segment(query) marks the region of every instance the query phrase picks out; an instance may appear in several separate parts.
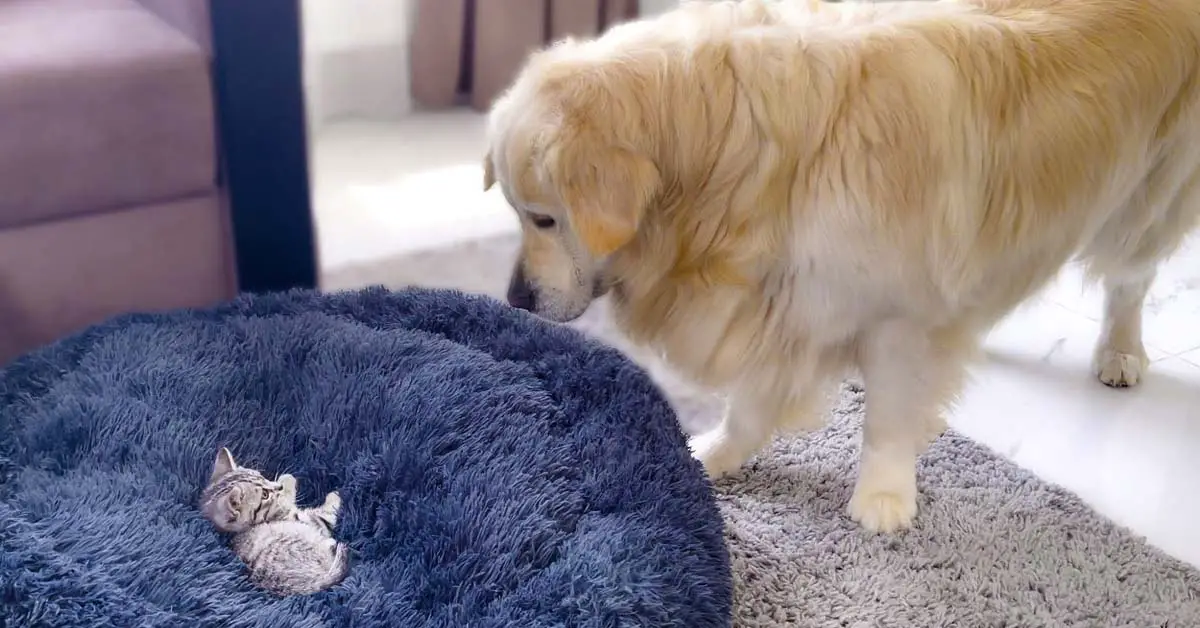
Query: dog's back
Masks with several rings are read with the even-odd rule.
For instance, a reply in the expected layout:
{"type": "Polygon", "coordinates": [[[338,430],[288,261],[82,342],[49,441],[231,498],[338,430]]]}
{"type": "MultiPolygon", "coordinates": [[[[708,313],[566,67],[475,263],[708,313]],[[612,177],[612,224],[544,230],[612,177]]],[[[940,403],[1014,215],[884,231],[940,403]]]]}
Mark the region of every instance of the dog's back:
{"type": "Polygon", "coordinates": [[[1174,249],[1200,210],[1200,201],[1189,188],[1200,162],[1200,4],[1186,0],[979,0],[976,5],[995,18],[957,29],[943,29],[929,38],[956,66],[961,99],[934,97],[943,107],[930,121],[933,150],[943,152],[944,180],[960,182],[940,201],[942,233],[913,235],[947,248],[928,252],[951,273],[944,281],[988,317],[1008,309],[1056,272],[1067,254],[1081,253],[1096,275],[1139,270],[1174,249]]]}
{"type": "MultiPolygon", "coordinates": [[[[878,280],[849,288],[875,296],[880,309],[904,311],[932,322],[989,325],[1053,276],[1070,257],[1079,253],[1096,276],[1142,271],[1175,248],[1200,214],[1200,193],[1192,190],[1200,158],[1200,4],[1192,0],[966,0],[825,6],[813,14],[794,8],[780,9],[761,22],[749,21],[729,30],[730,61],[751,105],[743,110],[754,119],[740,128],[771,129],[771,135],[747,134],[740,139],[749,145],[786,141],[801,157],[767,164],[788,168],[799,162],[789,208],[794,254],[858,264],[857,251],[871,249],[878,280]]],[[[709,180],[737,180],[717,170],[709,180]]]]}

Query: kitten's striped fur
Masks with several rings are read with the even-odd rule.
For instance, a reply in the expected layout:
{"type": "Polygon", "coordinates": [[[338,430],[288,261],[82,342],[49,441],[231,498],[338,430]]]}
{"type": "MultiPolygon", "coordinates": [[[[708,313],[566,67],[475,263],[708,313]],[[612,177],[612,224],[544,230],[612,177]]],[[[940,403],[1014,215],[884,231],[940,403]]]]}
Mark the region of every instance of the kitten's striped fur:
{"type": "Polygon", "coordinates": [[[288,474],[281,475],[276,481],[269,480],[256,470],[237,466],[229,450],[223,447],[218,453],[209,483],[201,498],[201,509],[205,517],[221,532],[235,534],[232,545],[235,552],[249,567],[251,580],[257,585],[279,595],[311,594],[339,583],[348,571],[348,547],[331,537],[342,501],[336,492],[329,493],[321,507],[300,510],[296,504],[296,479],[288,474]]]}

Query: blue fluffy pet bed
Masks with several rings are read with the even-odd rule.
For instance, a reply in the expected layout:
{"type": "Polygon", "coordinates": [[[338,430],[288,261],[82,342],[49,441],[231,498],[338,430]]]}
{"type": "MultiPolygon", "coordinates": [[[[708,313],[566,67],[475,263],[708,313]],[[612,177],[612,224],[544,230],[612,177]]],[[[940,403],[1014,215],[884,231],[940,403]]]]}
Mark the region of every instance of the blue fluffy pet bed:
{"type": "Polygon", "coordinates": [[[0,626],[516,627],[589,626],[705,627],[729,625],[733,590],[719,514],[699,467],[691,460],[671,410],[643,372],[615,351],[486,299],[447,292],[371,290],[334,296],[303,292],[241,299],[213,310],[122,317],[23,358],[0,373],[0,626]],[[221,445],[229,446],[240,464],[298,476],[300,503],[310,505],[335,488],[345,503],[334,535],[352,548],[350,574],[340,585],[312,596],[279,598],[252,587],[242,564],[197,510],[196,502],[221,445]]]}

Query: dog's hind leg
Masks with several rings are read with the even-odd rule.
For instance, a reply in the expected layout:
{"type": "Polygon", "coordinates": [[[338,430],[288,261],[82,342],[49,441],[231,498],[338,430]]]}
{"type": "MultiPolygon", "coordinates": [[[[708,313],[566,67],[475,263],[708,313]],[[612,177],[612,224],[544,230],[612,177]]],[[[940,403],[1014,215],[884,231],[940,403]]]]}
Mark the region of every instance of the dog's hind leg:
{"type": "Polygon", "coordinates": [[[1117,221],[1109,226],[1089,251],[1086,260],[1090,274],[1102,277],[1105,293],[1104,311],[1101,332],[1093,356],[1093,373],[1107,386],[1123,388],[1137,385],[1144,376],[1149,362],[1142,338],[1142,315],[1146,297],[1154,280],[1159,263],[1175,252],[1195,224],[1200,211],[1200,172],[1195,172],[1179,188],[1173,199],[1156,210],[1149,204],[1150,194],[1144,195],[1122,215],[1129,222],[1117,221]]]}
{"type": "Polygon", "coordinates": [[[866,408],[858,479],[848,509],[850,516],[870,532],[890,532],[909,527],[917,512],[916,461],[931,441],[944,429],[943,409],[961,388],[966,372],[965,359],[974,348],[970,334],[928,330],[915,323],[892,321],[878,326],[859,339],[858,360],[865,386],[866,408]]]}
{"type": "Polygon", "coordinates": [[[1153,269],[1123,277],[1109,275],[1104,278],[1105,297],[1104,312],[1101,333],[1094,352],[1092,368],[1094,373],[1102,383],[1112,387],[1127,387],[1137,385],[1148,367],[1149,361],[1142,340],[1142,313],[1145,298],[1154,280],[1155,273],[1153,269]]]}

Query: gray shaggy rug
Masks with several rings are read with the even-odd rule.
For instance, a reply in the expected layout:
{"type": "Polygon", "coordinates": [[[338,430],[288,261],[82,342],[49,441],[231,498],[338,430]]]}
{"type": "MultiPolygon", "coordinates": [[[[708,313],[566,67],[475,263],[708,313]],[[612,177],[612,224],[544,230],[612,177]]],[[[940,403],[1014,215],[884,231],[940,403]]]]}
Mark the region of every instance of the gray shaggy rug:
{"type": "MultiPolygon", "coordinates": [[[[1200,574],[1099,515],[1070,493],[1045,482],[953,431],[940,438],[923,458],[919,474],[921,509],[917,528],[892,537],[865,535],[843,514],[853,483],[863,405],[862,390],[850,382],[833,408],[827,429],[804,436],[779,439],[738,474],[716,483],[735,575],[735,627],[849,627],[853,628],[1107,626],[1192,628],[1200,626],[1200,574]]],[[[504,237],[403,257],[365,267],[344,269],[323,278],[327,290],[379,283],[395,287],[417,284],[502,294],[516,240],[504,237]]],[[[603,307],[595,307],[575,326],[622,348],[651,372],[677,409],[684,430],[693,433],[712,427],[720,413],[722,402],[685,384],[649,356],[627,345],[611,328],[603,307]]]]}
{"type": "MultiPolygon", "coordinates": [[[[747,627],[810,626],[885,627],[1200,626],[1200,574],[1153,548],[1087,508],[1078,498],[1039,479],[953,431],[938,440],[923,459],[919,473],[921,508],[917,528],[891,538],[863,534],[843,513],[852,489],[864,395],[856,384],[847,384],[826,429],[806,436],[779,439],[738,474],[716,483],[735,576],[735,625],[747,627]]],[[[682,421],[688,428],[715,420],[716,406],[675,397],[682,421]]]]}

